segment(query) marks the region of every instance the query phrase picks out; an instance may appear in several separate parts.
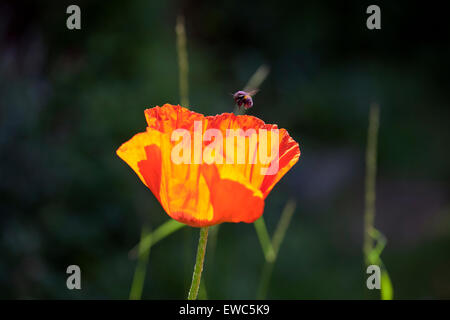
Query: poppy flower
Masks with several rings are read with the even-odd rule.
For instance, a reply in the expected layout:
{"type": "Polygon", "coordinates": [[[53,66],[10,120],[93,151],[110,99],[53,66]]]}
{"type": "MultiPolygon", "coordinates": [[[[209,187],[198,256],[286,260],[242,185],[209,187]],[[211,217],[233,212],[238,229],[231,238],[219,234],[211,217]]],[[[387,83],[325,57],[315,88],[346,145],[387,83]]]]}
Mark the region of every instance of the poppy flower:
{"type": "Polygon", "coordinates": [[[117,150],[117,155],[129,165],[152,192],[170,217],[178,221],[194,227],[204,227],[226,222],[242,222],[251,223],[258,219],[263,213],[265,199],[275,185],[298,160],[300,155],[299,145],[288,135],[286,129],[278,129],[276,125],[266,124],[256,117],[229,113],[213,116],[205,116],[177,105],[166,104],[162,107],[156,107],[144,110],[148,126],[145,132],[138,133],[117,150]]]}

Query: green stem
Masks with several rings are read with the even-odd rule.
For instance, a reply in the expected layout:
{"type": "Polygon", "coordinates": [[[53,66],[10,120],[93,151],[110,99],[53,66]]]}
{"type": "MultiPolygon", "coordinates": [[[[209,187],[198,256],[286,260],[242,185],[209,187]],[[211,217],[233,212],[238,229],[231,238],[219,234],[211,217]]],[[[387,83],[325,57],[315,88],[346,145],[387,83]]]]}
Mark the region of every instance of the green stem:
{"type": "Polygon", "coordinates": [[[196,300],[198,294],[203,268],[205,254],[209,227],[204,227],[200,229],[200,236],[198,244],[196,262],[194,269],[191,286],[189,292],[188,296],[188,300],[196,300]]]}
{"type": "Polygon", "coordinates": [[[275,259],[275,254],[265,223],[264,218],[261,216],[259,219],[254,222],[254,226],[256,230],[260,244],[263,250],[265,258],[267,262],[273,262],[275,259]]]}
{"type": "Polygon", "coordinates": [[[370,109],[369,123],[367,140],[366,159],[366,168],[365,191],[365,204],[364,225],[365,232],[363,249],[366,260],[366,264],[370,264],[368,258],[373,247],[373,238],[370,236],[374,229],[375,207],[375,199],[376,195],[375,191],[376,177],[376,169],[377,165],[376,161],[377,155],[377,141],[379,122],[379,105],[373,104],[370,109]]]}
{"type": "Polygon", "coordinates": [[[185,22],[183,16],[178,16],[176,25],[177,45],[178,60],[179,70],[179,84],[181,105],[187,108],[189,107],[188,90],[188,72],[189,70],[186,40],[185,22]]]}
{"type": "Polygon", "coordinates": [[[244,88],[244,91],[254,90],[258,89],[267,77],[270,71],[270,68],[266,65],[261,65],[252,76],[244,88]]]}
{"type": "Polygon", "coordinates": [[[295,211],[296,205],[296,200],[290,199],[286,204],[281,214],[281,216],[272,238],[272,245],[275,256],[275,260],[285,236],[293,215],[295,211]]]}
{"type": "Polygon", "coordinates": [[[266,261],[264,265],[261,277],[260,284],[258,291],[257,298],[258,300],[262,300],[266,299],[267,294],[274,265],[275,261],[271,262],[266,261]]]}
{"type": "Polygon", "coordinates": [[[260,240],[261,245],[265,254],[266,259],[262,273],[258,292],[257,299],[261,300],[266,298],[272,274],[281,244],[283,241],[288,227],[296,207],[296,202],[292,199],[288,201],[283,210],[279,221],[271,241],[271,247],[266,245],[268,249],[264,250],[261,239],[269,237],[264,221],[254,223],[260,240]],[[272,253],[269,252],[272,250],[272,253]]]}
{"type": "Polygon", "coordinates": [[[386,268],[380,256],[386,244],[386,237],[374,227],[375,214],[376,186],[377,158],[377,146],[379,123],[379,106],[373,103],[370,108],[369,122],[366,155],[366,168],[365,191],[364,235],[364,241],[363,248],[366,265],[374,264],[380,266],[382,270],[381,279],[381,299],[385,300],[389,300],[393,299],[393,288],[392,283],[386,268]]]}
{"type": "Polygon", "coordinates": [[[180,223],[176,220],[170,219],[157,228],[154,232],[148,234],[141,238],[140,242],[136,246],[130,250],[129,255],[130,258],[137,258],[141,254],[148,252],[153,245],[160,241],[174,232],[187,225],[180,223]]]}
{"type": "MultiPolygon", "coordinates": [[[[145,225],[142,229],[141,237],[141,241],[139,247],[138,260],[130,292],[129,299],[132,300],[140,300],[142,295],[143,288],[145,279],[146,271],[150,250],[151,249],[145,250],[142,245],[143,242],[142,239],[146,237],[148,233],[148,229],[145,225]]],[[[151,233],[148,235],[151,236],[151,233]]]]}

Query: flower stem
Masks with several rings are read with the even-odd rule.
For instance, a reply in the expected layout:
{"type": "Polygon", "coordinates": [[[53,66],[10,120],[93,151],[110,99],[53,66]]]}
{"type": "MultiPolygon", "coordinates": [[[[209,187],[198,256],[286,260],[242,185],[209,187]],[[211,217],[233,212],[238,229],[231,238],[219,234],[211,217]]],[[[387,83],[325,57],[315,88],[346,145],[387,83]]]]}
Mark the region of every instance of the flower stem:
{"type": "Polygon", "coordinates": [[[146,254],[155,244],[176,231],[187,226],[175,220],[171,219],[161,225],[154,231],[145,235],[135,247],[129,251],[129,257],[133,259],[137,258],[141,254],[146,254]]]}
{"type": "MultiPolygon", "coordinates": [[[[141,240],[139,245],[138,260],[130,292],[129,299],[132,300],[140,300],[142,295],[146,272],[150,251],[150,249],[145,250],[142,244],[144,244],[142,240],[148,236],[152,236],[145,224],[142,229],[141,240]]],[[[151,237],[150,240],[151,243],[151,237]]]]}
{"type": "Polygon", "coordinates": [[[367,141],[366,158],[365,196],[364,230],[365,228],[363,249],[366,260],[366,264],[372,264],[368,258],[373,247],[374,243],[373,238],[371,234],[374,228],[375,208],[375,198],[376,194],[375,191],[377,162],[377,140],[379,124],[379,106],[375,104],[370,107],[369,125],[367,141]]]}
{"type": "Polygon", "coordinates": [[[191,286],[189,292],[188,296],[188,300],[196,300],[198,294],[203,268],[205,254],[209,227],[204,227],[200,229],[200,236],[198,244],[196,262],[194,269],[191,286]]]}
{"type": "Polygon", "coordinates": [[[267,262],[273,262],[275,259],[275,254],[270,237],[268,233],[266,225],[263,217],[261,216],[259,219],[254,222],[254,226],[256,230],[258,238],[264,254],[265,258],[267,262]]]}
{"type": "Polygon", "coordinates": [[[188,74],[189,68],[187,52],[185,24],[184,17],[182,16],[178,16],[176,25],[177,45],[178,60],[179,70],[179,85],[181,105],[187,108],[189,107],[188,88],[188,74]]]}

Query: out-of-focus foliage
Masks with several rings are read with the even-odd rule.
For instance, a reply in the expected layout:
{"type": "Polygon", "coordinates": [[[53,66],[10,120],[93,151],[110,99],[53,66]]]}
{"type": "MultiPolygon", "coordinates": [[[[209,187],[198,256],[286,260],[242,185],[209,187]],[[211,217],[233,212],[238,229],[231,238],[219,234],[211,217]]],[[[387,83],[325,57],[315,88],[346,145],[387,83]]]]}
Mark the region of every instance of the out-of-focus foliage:
{"type": "MultiPolygon", "coordinates": [[[[264,218],[271,235],[287,200],[292,197],[298,204],[273,269],[267,298],[378,298],[378,293],[368,292],[362,251],[364,198],[364,156],[370,103],[377,102],[381,106],[378,144],[377,209],[375,225],[389,240],[382,254],[398,298],[449,298],[450,230],[448,189],[449,169],[448,134],[449,102],[449,47],[445,12],[405,1],[380,3],[382,10],[382,31],[369,31],[365,26],[367,4],[356,1],[331,3],[319,2],[227,1],[219,4],[209,1],[78,1],[82,14],[82,30],[69,32],[66,27],[68,1],[17,1],[0,4],[0,298],[128,298],[136,263],[127,253],[139,240],[143,224],[153,230],[169,219],[152,195],[114,152],[120,144],[145,127],[144,108],[179,101],[175,24],[180,11],[186,18],[189,65],[190,109],[207,114],[233,111],[231,93],[241,89],[260,64],[270,65],[271,72],[256,96],[250,113],[286,129],[300,144],[302,158],[267,198],[264,218]],[[66,267],[77,263],[82,270],[82,291],[66,289],[66,267]]],[[[204,277],[208,298],[255,298],[265,260],[252,224],[224,224],[219,229],[214,255],[207,252],[204,277]]],[[[198,230],[183,228],[152,247],[142,298],[185,298],[192,274],[198,230]]]]}

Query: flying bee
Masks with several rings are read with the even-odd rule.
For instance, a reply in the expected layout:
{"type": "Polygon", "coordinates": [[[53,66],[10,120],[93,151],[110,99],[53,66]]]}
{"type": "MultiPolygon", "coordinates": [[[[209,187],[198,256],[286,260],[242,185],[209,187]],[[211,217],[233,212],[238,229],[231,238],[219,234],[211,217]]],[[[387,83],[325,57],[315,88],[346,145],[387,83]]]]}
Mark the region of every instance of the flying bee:
{"type": "Polygon", "coordinates": [[[238,106],[240,108],[243,104],[246,110],[252,107],[253,106],[253,102],[252,97],[253,96],[259,91],[257,90],[253,90],[248,92],[242,91],[237,91],[237,92],[233,94],[233,98],[238,106]]]}

